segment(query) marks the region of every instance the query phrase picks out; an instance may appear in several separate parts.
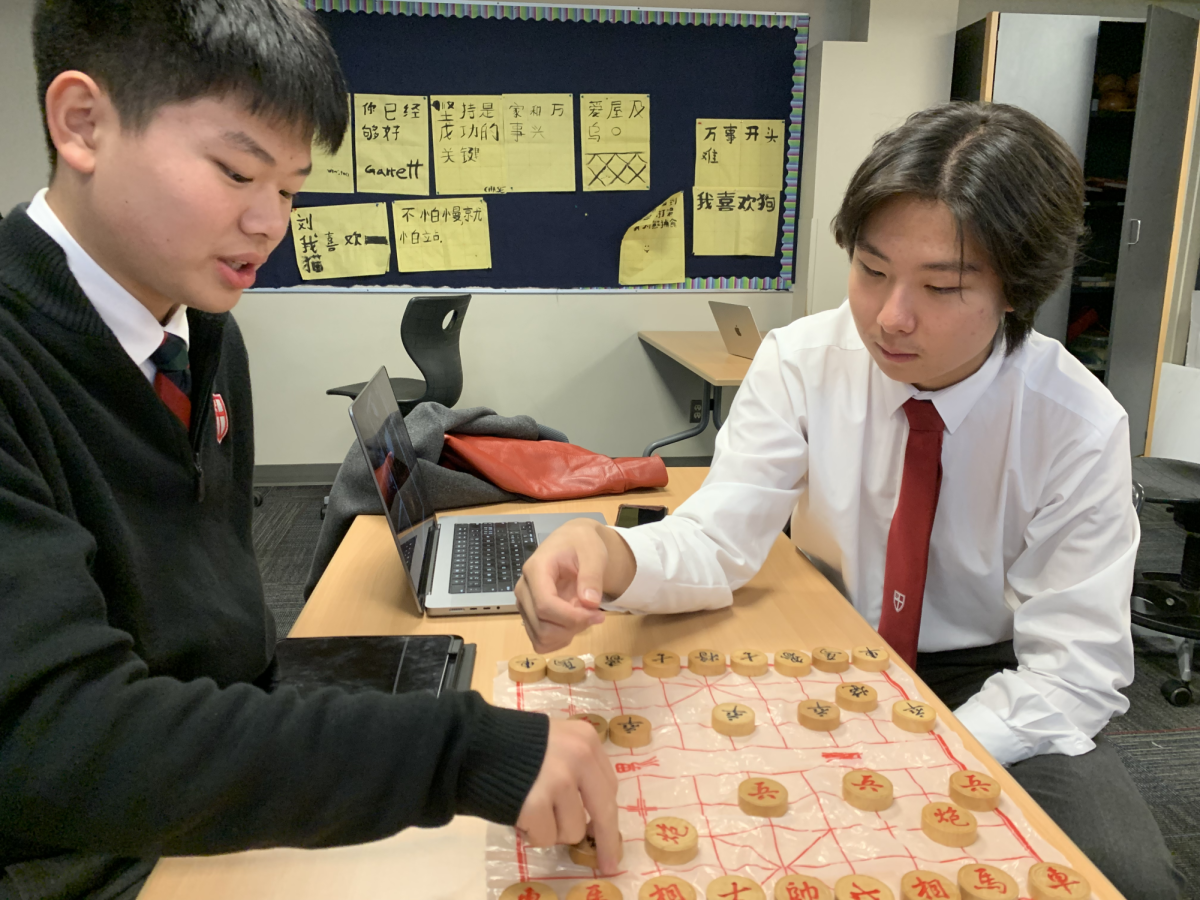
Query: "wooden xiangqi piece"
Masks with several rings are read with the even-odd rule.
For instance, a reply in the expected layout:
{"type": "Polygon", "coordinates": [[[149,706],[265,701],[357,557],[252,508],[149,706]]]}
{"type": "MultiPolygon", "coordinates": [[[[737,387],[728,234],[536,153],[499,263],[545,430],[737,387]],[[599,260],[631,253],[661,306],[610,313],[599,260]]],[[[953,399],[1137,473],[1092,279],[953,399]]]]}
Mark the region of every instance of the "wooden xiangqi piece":
{"type": "Polygon", "coordinates": [[[547,664],[544,657],[533,654],[518,655],[509,660],[508,669],[509,677],[513,682],[522,683],[531,683],[539,681],[546,676],[547,664]]]}
{"type": "Polygon", "coordinates": [[[979,863],[972,863],[961,867],[956,878],[963,900],[993,900],[998,897],[1019,897],[1019,889],[1016,881],[1004,871],[993,866],[979,863]]]}
{"type": "Polygon", "coordinates": [[[878,707],[878,694],[874,688],[865,684],[848,682],[838,685],[835,691],[835,700],[840,707],[849,711],[860,712],[869,712],[878,707]]]}
{"type": "Polygon", "coordinates": [[[945,898],[945,900],[960,900],[960,893],[956,884],[941,874],[927,870],[913,870],[903,875],[900,882],[901,900],[930,900],[930,898],[945,898]]]}
{"type": "Polygon", "coordinates": [[[830,701],[815,699],[810,699],[801,702],[798,706],[798,723],[811,730],[820,731],[833,731],[840,725],[840,711],[837,705],[830,701]]]}
{"type": "Polygon", "coordinates": [[[499,900],[558,900],[558,894],[550,886],[540,882],[521,882],[509,886],[501,894],[499,900]]]}
{"type": "Polygon", "coordinates": [[[965,847],[974,842],[977,836],[977,821],[972,813],[947,801],[937,801],[928,804],[922,809],[921,818],[922,831],[932,840],[944,846],[955,847],[965,847]]]}
{"type": "Polygon", "coordinates": [[[880,811],[889,808],[893,802],[894,790],[891,780],[876,771],[865,769],[856,769],[844,774],[842,782],[842,795],[844,800],[856,808],[867,811],[880,811]]]}
{"type": "Polygon", "coordinates": [[[627,714],[612,719],[609,723],[609,740],[615,745],[627,748],[636,748],[646,746],[651,742],[652,728],[649,720],[640,716],[627,714]]]}
{"type": "MultiPolygon", "coordinates": [[[[571,861],[581,866],[594,869],[598,868],[598,853],[593,835],[586,835],[582,841],[568,847],[568,854],[571,861]]],[[[624,843],[618,842],[618,862],[623,857],[624,843]]]]}
{"type": "Polygon", "coordinates": [[[643,671],[649,676],[660,679],[671,678],[680,674],[681,668],[681,661],[679,655],[671,651],[659,650],[643,656],[643,671]]]}
{"type": "Polygon", "coordinates": [[[894,894],[888,886],[878,879],[865,875],[850,875],[840,878],[836,883],[834,889],[835,900],[863,900],[867,898],[874,900],[894,900],[894,894]]]}
{"type": "Polygon", "coordinates": [[[764,675],[769,671],[768,658],[763,651],[749,649],[737,651],[730,656],[730,665],[735,673],[747,677],[756,677],[764,675]]]}
{"type": "Polygon", "coordinates": [[[696,900],[697,895],[694,887],[681,879],[674,876],[656,876],[643,883],[638,893],[638,900],[696,900]]]}
{"type": "Polygon", "coordinates": [[[969,770],[954,772],[949,779],[948,793],[951,800],[958,805],[974,811],[990,811],[997,807],[1002,792],[997,780],[986,773],[969,770]]]}
{"type": "Polygon", "coordinates": [[[1040,862],[1031,867],[1028,876],[1028,884],[1031,897],[1035,900],[1049,900],[1054,897],[1058,900],[1084,900],[1091,896],[1091,888],[1085,877],[1075,870],[1059,863],[1040,862]]]}
{"type": "Polygon", "coordinates": [[[614,884],[605,880],[590,880],[577,883],[570,888],[566,896],[566,900],[623,900],[623,894],[614,884]]]}
{"type": "Polygon", "coordinates": [[[585,680],[587,675],[586,663],[579,657],[574,656],[552,657],[547,662],[547,675],[552,682],[563,684],[572,684],[579,683],[585,680]]]}
{"type": "Polygon", "coordinates": [[[706,886],[706,900],[730,900],[735,897],[739,900],[766,900],[766,895],[761,885],[749,878],[741,875],[727,875],[716,878],[706,886]]]}
{"type": "Polygon", "coordinates": [[[775,654],[774,663],[776,674],[787,677],[803,677],[811,673],[812,663],[811,656],[803,651],[790,649],[784,649],[775,654]]]}
{"type": "Polygon", "coordinates": [[[786,787],[779,782],[771,779],[758,777],[745,780],[738,786],[738,807],[747,815],[770,818],[783,816],[787,813],[789,799],[786,787]]]}
{"type": "Polygon", "coordinates": [[[852,652],[852,661],[854,666],[860,670],[874,672],[886,670],[890,664],[890,654],[881,646],[862,645],[854,648],[852,652]]]}
{"type": "Polygon", "coordinates": [[[739,703],[722,703],[713,708],[711,719],[713,728],[719,733],[728,736],[747,736],[755,731],[756,723],[755,711],[745,704],[739,703]]]}
{"type": "Polygon", "coordinates": [[[698,834],[694,826],[685,820],[675,817],[661,817],[649,821],[645,827],[644,838],[646,852],[654,861],[664,865],[682,865],[694,859],[698,852],[698,834]]]}
{"type": "Polygon", "coordinates": [[[901,700],[893,704],[892,711],[892,719],[894,724],[903,730],[914,733],[925,733],[933,730],[937,721],[937,713],[931,705],[919,701],[901,700]]]}
{"type": "Polygon", "coordinates": [[[802,874],[791,874],[785,876],[775,883],[773,894],[773,900],[833,900],[833,891],[825,882],[813,876],[802,874]]]}
{"type": "Polygon", "coordinates": [[[724,675],[726,670],[725,657],[722,651],[710,649],[701,649],[692,651],[688,655],[688,670],[696,675],[709,676],[717,676],[724,675]]]}
{"type": "Polygon", "coordinates": [[[846,671],[849,667],[849,656],[845,651],[833,648],[823,647],[817,647],[812,650],[812,665],[820,671],[832,673],[838,673],[846,671]]]}
{"type": "Polygon", "coordinates": [[[624,680],[632,676],[632,659],[628,654],[614,653],[606,653],[596,655],[594,666],[595,673],[599,679],[610,681],[617,681],[624,680]]]}

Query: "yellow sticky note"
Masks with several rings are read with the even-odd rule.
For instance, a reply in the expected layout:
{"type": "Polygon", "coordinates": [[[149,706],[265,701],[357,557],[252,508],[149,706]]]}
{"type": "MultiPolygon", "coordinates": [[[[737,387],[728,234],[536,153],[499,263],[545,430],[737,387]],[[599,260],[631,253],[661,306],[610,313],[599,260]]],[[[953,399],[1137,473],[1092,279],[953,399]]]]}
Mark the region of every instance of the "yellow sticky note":
{"type": "MultiPolygon", "coordinates": [[[[312,145],[312,171],[305,181],[302,191],[310,193],[354,193],[353,160],[352,156],[350,119],[348,114],[347,130],[337,154],[331,154],[314,141],[312,145]]],[[[349,115],[351,98],[347,95],[347,111],[349,115]]]]}
{"type": "Polygon", "coordinates": [[[696,119],[696,134],[695,186],[769,187],[777,191],[783,188],[786,131],[783,120],[738,119],[696,119]]]}
{"type": "Polygon", "coordinates": [[[426,97],[382,94],[354,94],[355,148],[358,192],[429,196],[429,117],[426,97]]]}
{"type": "Polygon", "coordinates": [[[404,200],[392,202],[392,212],[396,235],[398,270],[402,272],[491,269],[490,234],[486,201],[480,197],[449,200],[404,200]]]}
{"type": "Polygon", "coordinates": [[[506,162],[509,192],[573,192],[576,188],[573,95],[569,94],[504,94],[503,98],[506,162]]]}
{"type": "Polygon", "coordinates": [[[581,94],[580,102],[583,191],[650,190],[650,99],[648,94],[581,94]]]}
{"type": "Polygon", "coordinates": [[[779,190],[772,187],[720,187],[698,186],[693,189],[693,254],[699,256],[773,256],[776,250],[779,216],[779,190]]]}
{"type": "Polygon", "coordinates": [[[294,209],[291,214],[292,233],[297,262],[302,279],[306,280],[386,274],[390,267],[390,243],[387,210],[384,202],[294,209]]]}
{"type": "Polygon", "coordinates": [[[685,252],[683,209],[683,192],[676,192],[628,229],[621,243],[619,281],[623,285],[660,284],[682,282],[685,278],[684,256],[685,252]]]}
{"type": "Polygon", "coordinates": [[[437,195],[504,193],[507,188],[503,99],[501,95],[443,95],[430,97],[437,195]]]}

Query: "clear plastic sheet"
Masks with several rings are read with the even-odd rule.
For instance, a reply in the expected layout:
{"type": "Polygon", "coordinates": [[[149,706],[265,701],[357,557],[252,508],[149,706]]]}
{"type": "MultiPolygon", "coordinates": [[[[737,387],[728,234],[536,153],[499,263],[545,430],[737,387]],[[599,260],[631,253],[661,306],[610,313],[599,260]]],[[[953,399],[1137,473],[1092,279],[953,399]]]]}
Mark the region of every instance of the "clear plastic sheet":
{"type": "MultiPolygon", "coordinates": [[[[620,875],[608,878],[633,900],[643,882],[657,874],[672,874],[692,884],[701,898],[709,881],[724,874],[740,874],[761,883],[770,898],[775,881],[787,873],[804,872],[833,885],[844,874],[869,874],[886,882],[898,896],[901,875],[916,868],[937,871],[954,881],[960,866],[981,861],[1009,872],[1025,890],[1028,868],[1039,861],[1063,861],[1060,854],[1035,834],[1018,807],[1004,794],[996,811],[976,813],[979,838],[967,848],[947,848],[927,838],[920,828],[920,812],[925,803],[947,799],[949,775],[960,769],[987,770],[942,721],[929,734],[909,734],[890,722],[893,702],[920,696],[911,678],[894,666],[876,674],[852,667],[839,675],[814,670],[803,678],[787,678],[774,673],[751,679],[731,672],[710,679],[683,671],[672,679],[647,677],[637,657],[632,678],[609,683],[594,676],[591,657],[584,657],[590,672],[582,684],[563,685],[544,680],[529,685],[511,682],[505,664],[499,665],[492,696],[497,705],[543,712],[556,717],[592,711],[609,719],[628,712],[646,717],[655,728],[650,746],[632,750],[604,743],[618,773],[620,822],[625,847],[620,875]],[[833,700],[836,685],[846,681],[870,684],[879,692],[879,708],[869,713],[841,712],[842,725],[828,733],[807,730],[797,722],[797,703],[810,698],[833,700]],[[645,822],[661,816],[677,816],[694,824],[700,832],[700,854],[684,867],[662,867],[646,855],[643,843],[645,822]],[[841,777],[856,767],[877,770],[894,782],[895,800],[890,808],[880,813],[860,811],[841,799],[841,777]],[[737,806],[737,785],[751,776],[767,776],[787,786],[790,803],[786,816],[771,819],[747,817],[737,806]],[[753,707],[758,725],[753,735],[737,738],[722,736],[711,728],[712,707],[733,700],[753,707]]],[[[564,847],[534,848],[523,845],[511,827],[488,826],[486,864],[489,900],[513,883],[528,880],[545,881],[563,897],[576,881],[600,876],[571,862],[564,847]]]]}

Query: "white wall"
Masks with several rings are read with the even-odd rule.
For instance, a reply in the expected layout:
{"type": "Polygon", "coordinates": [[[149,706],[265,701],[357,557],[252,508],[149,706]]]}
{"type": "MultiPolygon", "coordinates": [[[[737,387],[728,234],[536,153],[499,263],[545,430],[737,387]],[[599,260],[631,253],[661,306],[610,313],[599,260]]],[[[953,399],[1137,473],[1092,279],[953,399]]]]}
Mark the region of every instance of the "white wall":
{"type": "Polygon", "coordinates": [[[0,0],[0,83],[4,88],[0,93],[0,178],[0,214],[6,214],[15,204],[28,201],[36,191],[47,184],[48,162],[41,125],[30,39],[34,0],[0,0]]]}
{"type": "Polygon", "coordinates": [[[1200,368],[1163,363],[1158,390],[1150,456],[1184,460],[1200,464],[1200,368]]]}
{"type": "Polygon", "coordinates": [[[806,103],[807,108],[798,229],[796,316],[836,307],[844,297],[849,265],[846,253],[837,246],[829,228],[850,179],[878,136],[901,123],[911,113],[949,99],[959,0],[872,0],[869,7],[866,42],[825,42],[810,53],[806,103]]]}
{"type": "MultiPolygon", "coordinates": [[[[637,456],[651,440],[686,429],[691,398],[700,399],[700,380],[636,339],[638,330],[714,330],[707,296],[659,293],[545,294],[475,294],[460,335],[465,387],[458,407],[486,405],[504,414],[527,414],[566,433],[573,442],[613,456],[637,456]]],[[[348,400],[323,394],[327,387],[365,380],[383,363],[392,376],[420,377],[399,341],[401,317],[409,295],[263,292],[247,295],[235,312],[250,349],[255,404],[257,455],[260,464],[339,463],[353,438],[347,415],[348,400]]],[[[745,295],[762,329],[784,324],[791,318],[791,294],[745,295]]],[[[711,454],[712,428],[704,436],[666,448],[667,455],[711,454]]]]}

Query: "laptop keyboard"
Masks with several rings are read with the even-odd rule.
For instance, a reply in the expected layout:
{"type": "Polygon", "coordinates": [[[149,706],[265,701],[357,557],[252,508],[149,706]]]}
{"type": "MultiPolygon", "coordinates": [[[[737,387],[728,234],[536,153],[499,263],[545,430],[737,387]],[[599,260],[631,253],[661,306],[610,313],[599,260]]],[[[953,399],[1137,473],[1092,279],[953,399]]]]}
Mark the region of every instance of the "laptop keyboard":
{"type": "Polygon", "coordinates": [[[523,562],[538,546],[534,522],[495,522],[489,523],[455,524],[449,587],[450,594],[494,592],[511,592],[521,575],[523,562]]]}
{"type": "Polygon", "coordinates": [[[400,550],[405,565],[408,571],[412,572],[412,564],[415,548],[417,541],[417,537],[413,537],[401,544],[400,550]]]}

